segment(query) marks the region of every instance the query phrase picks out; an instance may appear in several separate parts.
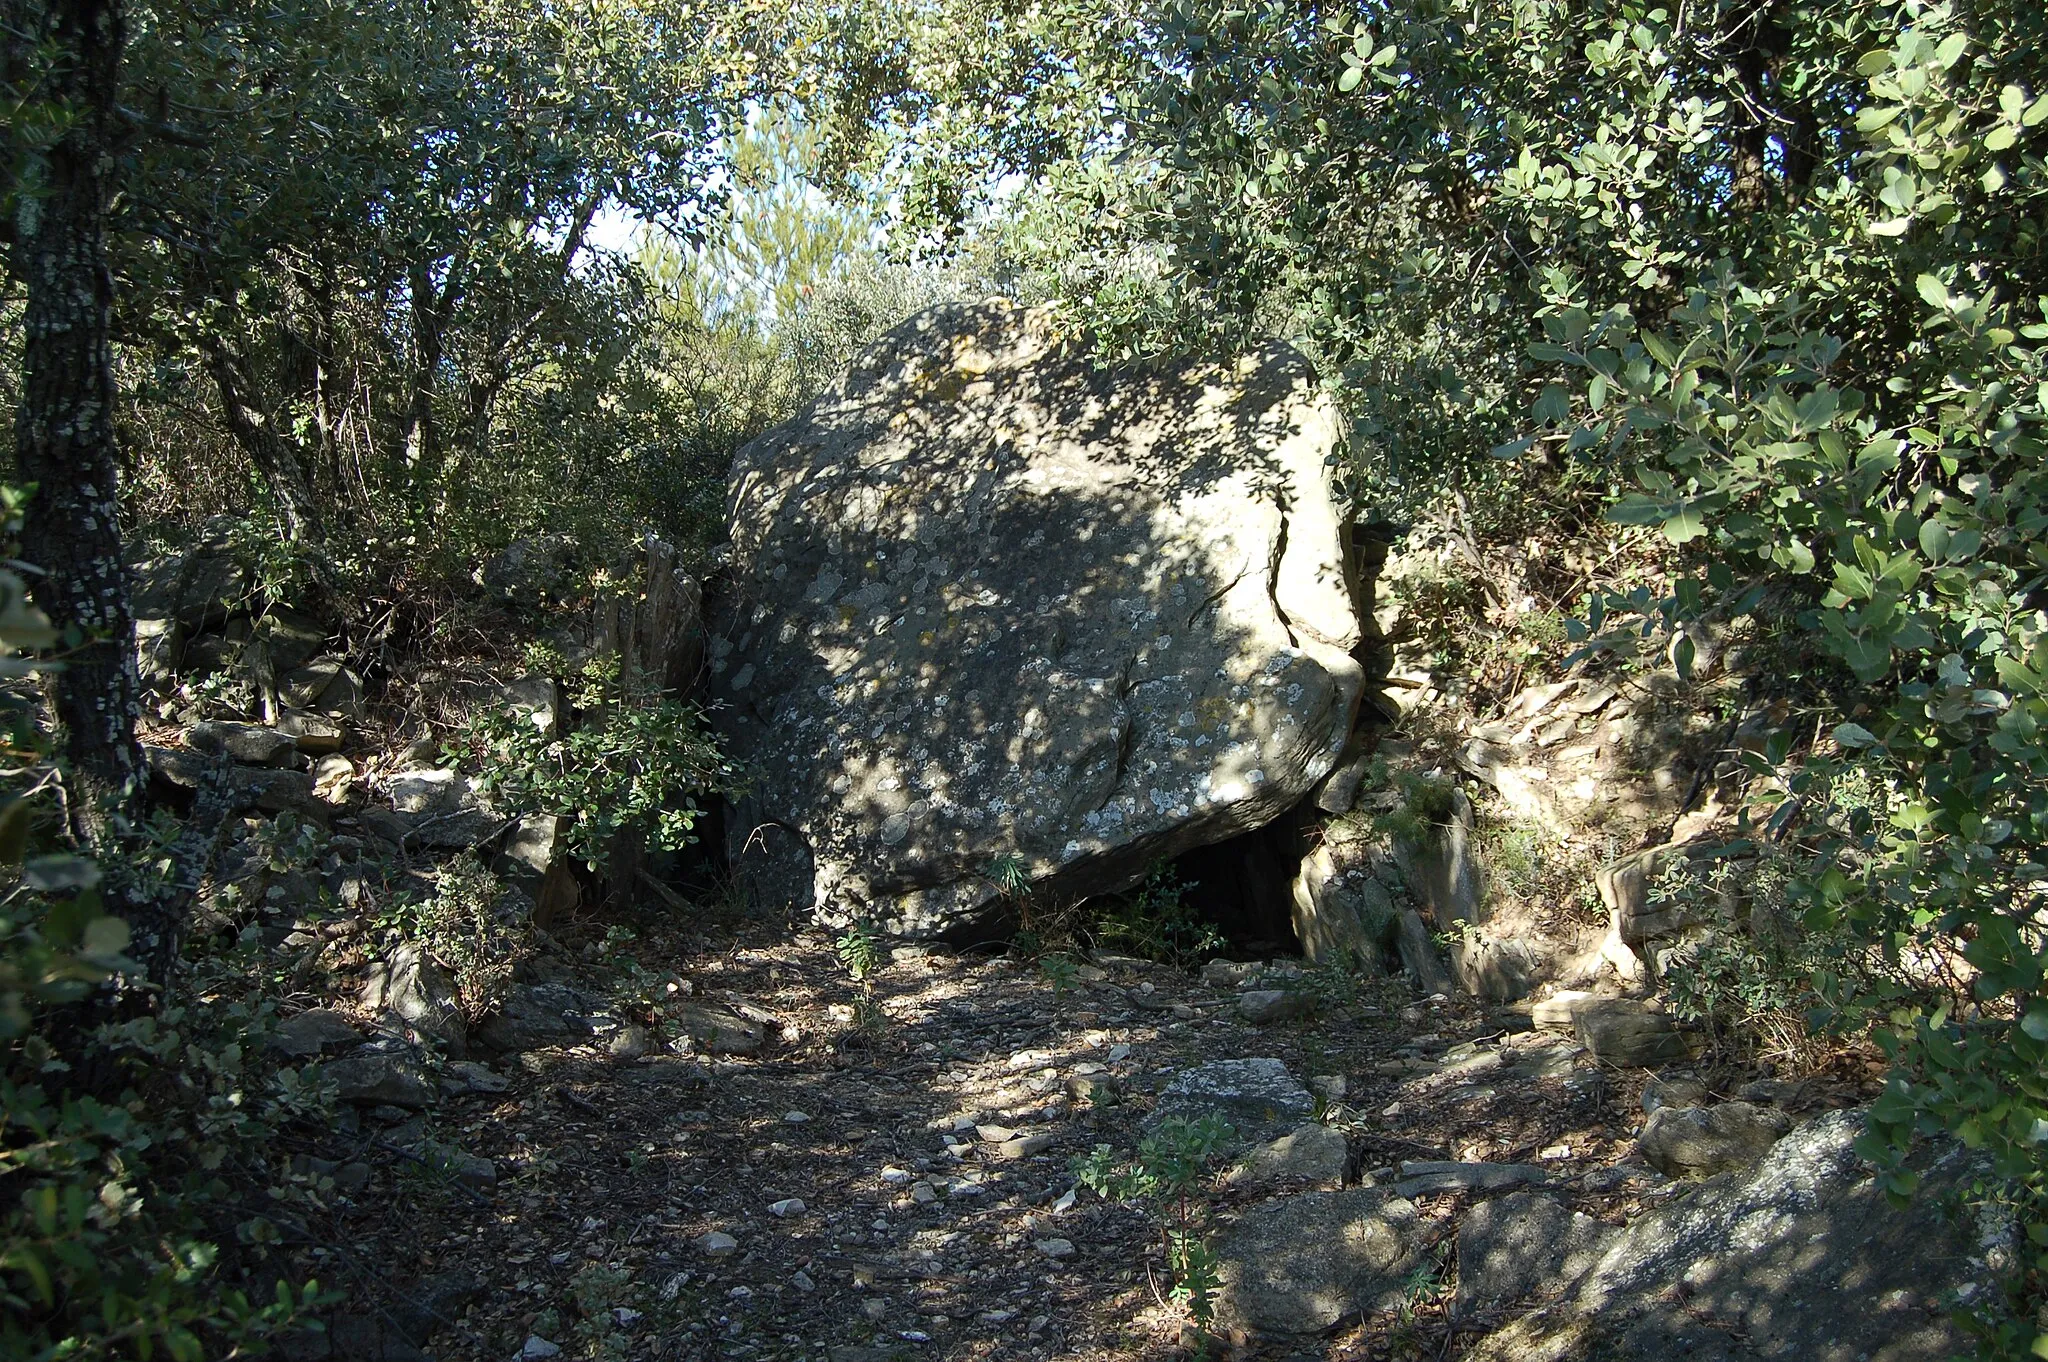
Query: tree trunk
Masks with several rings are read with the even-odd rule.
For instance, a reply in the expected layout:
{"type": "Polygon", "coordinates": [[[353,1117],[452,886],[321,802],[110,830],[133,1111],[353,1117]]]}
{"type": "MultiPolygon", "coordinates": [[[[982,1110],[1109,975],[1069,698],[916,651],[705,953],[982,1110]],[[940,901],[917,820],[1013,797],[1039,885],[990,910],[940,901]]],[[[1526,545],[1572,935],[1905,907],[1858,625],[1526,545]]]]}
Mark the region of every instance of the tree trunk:
{"type": "Polygon", "coordinates": [[[63,667],[51,681],[72,834],[110,871],[110,908],[129,919],[133,953],[161,980],[175,955],[178,925],[161,897],[145,895],[121,870],[146,816],[147,766],[133,727],[140,708],[129,578],[120,543],[111,338],[112,281],[104,231],[115,157],[117,92],[125,32],[120,0],[4,0],[6,85],[16,96],[47,102],[65,133],[47,146],[20,139],[10,266],[26,287],[21,397],[14,432],[20,475],[35,487],[22,534],[23,557],[40,571],[31,584],[35,599],[66,639],[63,667]]]}
{"type": "Polygon", "coordinates": [[[287,535],[295,542],[318,545],[325,541],[325,526],[308,471],[309,459],[296,437],[284,434],[270,415],[255,406],[254,383],[244,363],[216,336],[206,342],[208,368],[215,380],[225,425],[270,487],[285,522],[287,535]]]}

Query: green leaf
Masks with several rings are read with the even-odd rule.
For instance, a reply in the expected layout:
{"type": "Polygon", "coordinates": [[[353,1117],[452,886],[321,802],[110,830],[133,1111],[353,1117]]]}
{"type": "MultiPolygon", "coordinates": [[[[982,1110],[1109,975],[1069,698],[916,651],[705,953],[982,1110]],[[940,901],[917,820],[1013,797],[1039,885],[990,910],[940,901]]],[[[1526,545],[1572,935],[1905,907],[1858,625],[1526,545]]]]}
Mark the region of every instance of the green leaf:
{"type": "Polygon", "coordinates": [[[1511,460],[1517,458],[1528,450],[1535,442],[1535,436],[1526,436],[1497,445],[1489,451],[1491,457],[1504,460],[1511,460]]]}
{"type": "Polygon", "coordinates": [[[1881,49],[1866,53],[1858,60],[1855,68],[1858,74],[1867,77],[1875,76],[1889,69],[1892,65],[1893,55],[1891,49],[1881,49]]]}
{"type": "Polygon", "coordinates": [[[1338,82],[1338,89],[1342,92],[1348,93],[1356,89],[1362,83],[1363,75],[1362,68],[1352,66],[1346,68],[1340,76],[1338,82]]]}
{"type": "Polygon", "coordinates": [[[1902,236],[1910,227],[1913,221],[1909,216],[1868,224],[1865,230],[1870,235],[1888,238],[1902,236]]]}
{"type": "Polygon", "coordinates": [[[1834,740],[1843,747],[1854,749],[1863,749],[1876,746],[1879,741],[1875,734],[1861,725],[1853,722],[1845,722],[1836,726],[1833,731],[1834,740]]]}
{"type": "Polygon", "coordinates": [[[130,931],[127,923],[119,917],[102,916],[86,924],[79,949],[84,956],[102,959],[118,956],[129,945],[130,931]]]}
{"type": "Polygon", "coordinates": [[[1666,517],[1666,509],[1664,504],[1641,494],[1630,494],[1608,509],[1608,518],[1617,524],[1641,526],[1661,523],[1666,517]]]}
{"type": "Polygon", "coordinates": [[[1992,152],[2006,151],[2018,141],[2018,131],[2010,123],[2000,123],[1992,128],[1982,141],[1986,149],[1992,152]]]}
{"type": "Polygon", "coordinates": [[[1936,63],[1945,70],[1955,65],[1968,48],[1968,34],[1961,32],[1956,32],[1945,38],[1937,48],[1935,54],[1936,63]]]}
{"type": "Polygon", "coordinates": [[[1666,519],[1663,525],[1663,532],[1670,543],[1682,545],[1705,534],[1705,524],[1703,516],[1696,505],[1687,503],[1666,519]]]}
{"type": "Polygon", "coordinates": [[[1921,273],[1916,280],[1916,287],[1919,294],[1930,306],[1946,310],[1949,305],[1949,294],[1945,284],[1940,278],[1930,273],[1921,273]]]}
{"type": "Polygon", "coordinates": [[[2026,1014],[2020,1023],[2022,1031],[2029,1037],[2037,1041],[2048,1042],[2048,1005],[2037,1003],[2026,1014]]]}

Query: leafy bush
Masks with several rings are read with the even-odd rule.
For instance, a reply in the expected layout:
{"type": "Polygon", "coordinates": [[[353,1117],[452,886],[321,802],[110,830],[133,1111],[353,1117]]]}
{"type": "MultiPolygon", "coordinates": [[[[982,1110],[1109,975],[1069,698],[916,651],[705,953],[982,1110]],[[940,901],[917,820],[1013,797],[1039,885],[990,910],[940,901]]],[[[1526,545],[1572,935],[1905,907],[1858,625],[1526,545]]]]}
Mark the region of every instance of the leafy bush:
{"type": "Polygon", "coordinates": [[[526,922],[509,919],[500,881],[473,855],[461,856],[441,867],[435,893],[416,908],[412,934],[425,954],[451,973],[459,1007],[472,1024],[490,1013],[503,1001],[520,960],[528,953],[526,922]]]}
{"type": "Polygon", "coordinates": [[[1227,944],[1227,940],[1184,899],[1191,885],[1179,879],[1168,862],[1155,865],[1139,887],[1104,909],[1093,925],[1096,935],[1104,943],[1128,950],[1137,956],[1189,969],[1227,944]]]}
{"type": "Polygon", "coordinates": [[[450,750],[477,765],[480,789],[509,809],[567,817],[569,849],[593,871],[601,869],[616,839],[632,835],[654,850],[675,850],[691,844],[701,809],[697,800],[734,774],[692,706],[623,685],[615,659],[601,659],[586,665],[573,696],[583,720],[558,736],[537,727],[527,715],[491,708],[477,714],[450,750]]]}
{"type": "Polygon", "coordinates": [[[1143,1203],[1158,1222],[1167,1263],[1174,1282],[1173,1298],[1185,1305],[1204,1343],[1214,1318],[1214,1299],[1221,1285],[1216,1257],[1206,1241],[1207,1206],[1200,1196],[1201,1185],[1233,1138],[1233,1129],[1219,1116],[1167,1119],[1140,1141],[1133,1159],[1119,1160],[1109,1145],[1099,1145],[1072,1164],[1079,1182],[1108,1201],[1143,1203]]]}

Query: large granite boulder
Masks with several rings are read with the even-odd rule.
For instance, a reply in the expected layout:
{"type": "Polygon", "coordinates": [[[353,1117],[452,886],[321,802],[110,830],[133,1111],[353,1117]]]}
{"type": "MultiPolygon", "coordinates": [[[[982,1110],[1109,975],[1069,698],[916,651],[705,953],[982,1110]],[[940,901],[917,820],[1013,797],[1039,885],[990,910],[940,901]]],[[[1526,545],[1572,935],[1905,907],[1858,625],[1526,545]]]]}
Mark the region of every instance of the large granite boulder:
{"type": "Polygon", "coordinates": [[[1046,312],[990,303],[930,309],[882,338],[801,416],[739,451],[730,486],[733,598],[710,661],[726,734],[751,781],[730,836],[743,872],[834,921],[862,917],[914,937],[971,930],[997,913],[1022,874],[1042,893],[1083,896],[1132,884],[1154,861],[1261,826],[1312,791],[1341,754],[1363,684],[1354,578],[1327,468],[1338,424],[1300,356],[1278,347],[1228,366],[1098,367],[1046,312]]]}
{"type": "Polygon", "coordinates": [[[1985,1172],[1981,1163],[1953,1144],[1922,1151],[1923,1188],[1905,1209],[1893,1208],[1853,1147],[1863,1125],[1860,1112],[1834,1112],[1814,1119],[1777,1141],[1754,1167],[1710,1179],[1686,1197],[1636,1218],[1625,1229],[1602,1237],[1588,1265],[1558,1298],[1490,1335],[1468,1354],[1468,1362],[1659,1362],[1678,1357],[1723,1362],[1942,1362],[1967,1348],[1950,1309],[1995,1290],[2014,1259],[2012,1218],[1974,1209],[1958,1215],[1952,1199],[1985,1172]]]}

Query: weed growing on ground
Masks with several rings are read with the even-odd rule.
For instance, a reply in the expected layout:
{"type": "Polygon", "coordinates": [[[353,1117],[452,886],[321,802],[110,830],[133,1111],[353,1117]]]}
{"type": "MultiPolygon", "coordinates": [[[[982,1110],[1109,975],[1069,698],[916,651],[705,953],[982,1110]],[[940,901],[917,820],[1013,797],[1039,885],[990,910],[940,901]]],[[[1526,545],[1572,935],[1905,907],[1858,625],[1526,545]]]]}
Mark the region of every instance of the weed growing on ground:
{"type": "Polygon", "coordinates": [[[1179,878],[1168,863],[1160,862],[1153,867],[1139,888],[1104,911],[1095,924],[1095,935],[1104,943],[1180,969],[1190,969],[1228,944],[1227,939],[1186,902],[1186,894],[1194,885],[1179,878]]]}
{"type": "Polygon", "coordinates": [[[835,940],[835,954],[852,979],[858,983],[863,983],[882,966],[883,956],[880,936],[871,925],[863,921],[854,921],[847,926],[835,940]]]}
{"type": "Polygon", "coordinates": [[[434,894],[424,899],[398,899],[377,919],[378,926],[418,945],[425,957],[450,972],[455,988],[457,1005],[472,1024],[501,1004],[518,964],[529,953],[528,924],[515,919],[498,879],[472,853],[451,861],[441,870],[434,894]]]}
{"type": "Polygon", "coordinates": [[[1056,997],[1063,997],[1074,990],[1079,981],[1079,968],[1071,958],[1062,954],[1048,954],[1039,960],[1039,971],[1053,990],[1056,997]]]}
{"type": "Polygon", "coordinates": [[[1218,1260],[1206,1237],[1210,1209],[1200,1188],[1235,1133],[1221,1117],[1208,1116],[1197,1119],[1168,1118],[1140,1142],[1133,1159],[1119,1159],[1109,1145],[1100,1145],[1071,1165],[1080,1183],[1109,1201],[1143,1204],[1157,1220],[1172,1284],[1172,1298],[1185,1306],[1196,1329],[1202,1350],[1206,1353],[1219,1285],[1218,1260]]]}

